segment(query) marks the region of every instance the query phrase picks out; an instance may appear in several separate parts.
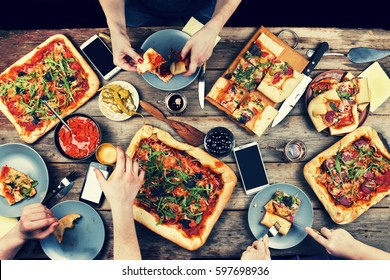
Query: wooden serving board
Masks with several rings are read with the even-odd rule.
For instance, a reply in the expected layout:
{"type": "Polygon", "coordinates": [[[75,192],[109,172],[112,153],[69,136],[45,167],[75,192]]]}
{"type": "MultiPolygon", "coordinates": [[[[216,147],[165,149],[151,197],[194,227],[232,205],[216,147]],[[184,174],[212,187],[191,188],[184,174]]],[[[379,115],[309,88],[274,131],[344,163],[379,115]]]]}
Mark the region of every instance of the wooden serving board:
{"type": "MultiPolygon", "coordinates": [[[[282,60],[289,63],[294,69],[301,74],[309,62],[309,61],[296,51],[292,48],[284,41],[263,26],[261,26],[253,35],[244,47],[225,71],[221,77],[224,77],[228,74],[233,73],[237,66],[240,60],[249,49],[256,39],[263,33],[264,33],[271,39],[282,47],[284,48],[280,55],[277,57],[282,60]]],[[[230,112],[228,111],[216,101],[206,95],[206,99],[213,105],[227,114],[232,121],[236,123],[247,131],[254,136],[255,133],[246,126],[238,122],[235,118],[231,116],[230,112]]],[[[275,107],[279,104],[272,101],[258,90],[255,91],[259,94],[261,98],[265,103],[275,107]]],[[[244,100],[245,98],[241,99],[244,100]]]]}

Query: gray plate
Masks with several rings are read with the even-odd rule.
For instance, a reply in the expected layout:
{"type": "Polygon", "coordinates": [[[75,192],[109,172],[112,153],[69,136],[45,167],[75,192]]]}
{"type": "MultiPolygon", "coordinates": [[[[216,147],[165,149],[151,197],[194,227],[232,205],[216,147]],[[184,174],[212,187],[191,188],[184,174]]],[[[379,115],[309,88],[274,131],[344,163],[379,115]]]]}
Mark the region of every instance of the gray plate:
{"type": "Polygon", "coordinates": [[[93,260],[99,253],[104,243],[105,235],[105,231],[103,222],[96,210],[87,204],[76,200],[70,200],[59,203],[51,209],[54,215],[59,219],[70,213],[76,213],[82,216],[74,222],[75,226],[71,229],[66,229],[64,233],[64,237],[61,244],[58,243],[54,233],[45,239],[40,241],[43,250],[50,259],[55,260],[93,260]]]}
{"type": "Polygon", "coordinates": [[[36,187],[37,194],[33,197],[29,199],[26,199],[20,202],[10,206],[4,197],[0,197],[0,215],[8,217],[17,217],[21,216],[22,211],[25,206],[29,204],[42,202],[46,195],[49,183],[49,177],[47,167],[41,156],[33,149],[25,144],[13,143],[9,144],[0,145],[0,166],[7,165],[16,169],[28,175],[33,179],[38,181],[38,185],[36,187]]]}
{"type": "Polygon", "coordinates": [[[253,235],[258,239],[268,233],[268,228],[260,223],[265,213],[264,205],[271,199],[273,194],[278,190],[285,192],[290,195],[298,195],[301,201],[298,211],[294,219],[294,222],[291,228],[286,236],[279,234],[274,237],[269,237],[269,247],[275,249],[286,249],[294,246],[300,243],[305,238],[307,234],[304,229],[305,225],[311,227],[313,223],[313,210],[311,202],[305,193],[299,187],[284,183],[278,183],[264,187],[260,192],[258,192],[251,202],[248,213],[248,218],[249,226],[253,235]],[[301,226],[294,225],[294,223],[299,224],[301,226]]]}
{"type": "MultiPolygon", "coordinates": [[[[166,29],[154,33],[147,38],[142,45],[141,48],[144,51],[151,47],[159,53],[167,60],[170,53],[172,48],[177,51],[182,50],[182,49],[191,36],[179,30],[173,29],[166,29]]],[[[143,74],[142,76],[149,84],[158,89],[166,91],[175,91],[183,88],[191,84],[195,80],[200,70],[199,66],[193,75],[185,77],[182,74],[176,75],[167,83],[164,82],[160,79],[154,74],[150,73],[143,74]]]]}

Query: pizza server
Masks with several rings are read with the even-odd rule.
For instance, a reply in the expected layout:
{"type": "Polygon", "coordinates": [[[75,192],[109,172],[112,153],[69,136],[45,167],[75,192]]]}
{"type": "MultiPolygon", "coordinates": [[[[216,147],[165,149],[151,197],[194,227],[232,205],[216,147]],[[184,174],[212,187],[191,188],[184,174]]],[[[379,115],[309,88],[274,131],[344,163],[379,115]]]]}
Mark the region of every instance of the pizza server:
{"type": "Polygon", "coordinates": [[[328,42],[322,42],[317,48],[303,72],[303,78],[293,91],[291,95],[284,101],[282,105],[279,109],[279,113],[275,118],[271,126],[274,127],[282,121],[288,114],[293,108],[300,98],[305,92],[307,87],[313,79],[310,76],[310,75],[324,54],[329,48],[328,42]]]}

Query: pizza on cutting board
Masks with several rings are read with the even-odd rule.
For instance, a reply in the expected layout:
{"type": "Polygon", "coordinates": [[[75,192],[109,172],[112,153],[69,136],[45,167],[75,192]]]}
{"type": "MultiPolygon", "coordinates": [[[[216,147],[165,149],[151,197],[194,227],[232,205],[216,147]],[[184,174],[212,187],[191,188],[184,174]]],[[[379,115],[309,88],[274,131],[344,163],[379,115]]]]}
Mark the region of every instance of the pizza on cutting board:
{"type": "Polygon", "coordinates": [[[237,181],[235,173],[222,161],[211,156],[201,149],[176,140],[167,132],[149,125],[145,125],[134,136],[126,151],[127,155],[136,160],[146,172],[144,183],[135,199],[134,210],[134,216],[136,220],[156,233],[188,250],[196,250],[204,244],[225,207],[232,193],[237,181]]]}
{"type": "Polygon", "coordinates": [[[378,134],[373,128],[366,126],[361,126],[315,157],[304,166],[304,174],[305,178],[329,214],[333,221],[339,224],[347,224],[352,222],[365,212],[372,206],[378,203],[386,196],[390,194],[390,154],[378,134]]]}
{"type": "Polygon", "coordinates": [[[72,113],[94,96],[99,87],[99,78],[67,37],[61,34],[56,34],[47,39],[0,74],[0,110],[10,121],[15,127],[21,139],[28,143],[33,143],[55,126],[59,121],[52,112],[46,107],[42,101],[46,100],[60,116],[64,117],[72,113]]]}

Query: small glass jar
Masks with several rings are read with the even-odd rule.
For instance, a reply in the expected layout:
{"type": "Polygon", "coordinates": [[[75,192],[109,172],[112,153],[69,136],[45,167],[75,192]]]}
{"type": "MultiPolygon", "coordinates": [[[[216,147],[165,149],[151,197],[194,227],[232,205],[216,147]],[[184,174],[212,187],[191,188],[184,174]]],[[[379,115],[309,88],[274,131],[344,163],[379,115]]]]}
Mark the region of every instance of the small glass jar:
{"type": "Polygon", "coordinates": [[[169,112],[172,114],[180,114],[184,112],[187,106],[187,98],[183,95],[179,93],[174,92],[166,95],[165,100],[165,104],[167,108],[168,112],[169,112]]]}
{"type": "Polygon", "coordinates": [[[304,142],[295,139],[290,141],[285,145],[284,150],[284,155],[287,160],[291,162],[296,162],[301,160],[305,158],[307,153],[307,148],[304,142]]]}

